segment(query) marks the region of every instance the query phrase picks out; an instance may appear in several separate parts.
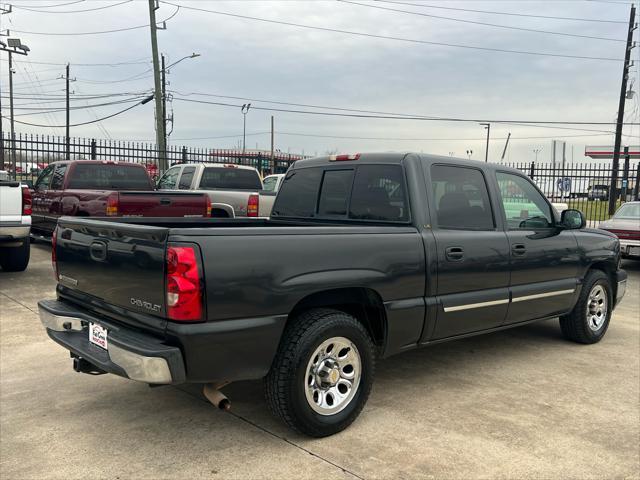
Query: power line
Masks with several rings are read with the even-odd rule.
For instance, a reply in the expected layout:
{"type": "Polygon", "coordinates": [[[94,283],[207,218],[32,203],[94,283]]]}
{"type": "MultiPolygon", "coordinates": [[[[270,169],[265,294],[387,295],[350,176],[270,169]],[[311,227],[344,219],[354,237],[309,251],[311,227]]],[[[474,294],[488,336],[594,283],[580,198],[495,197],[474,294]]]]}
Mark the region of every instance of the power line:
{"type": "MultiPolygon", "coordinates": [[[[217,11],[190,6],[180,5],[184,9],[192,10],[241,19],[294,27],[327,32],[345,34],[369,38],[397,41],[407,43],[431,45],[474,50],[537,56],[541,56],[563,58],[582,59],[620,62],[624,60],[617,58],[562,54],[556,54],[552,53],[484,47],[469,45],[411,39],[401,37],[389,36],[324,27],[314,26],[309,25],[262,18],[217,11]]],[[[163,3],[174,6],[179,6],[167,1],[161,0],[163,3]]]]}
{"type": "Polygon", "coordinates": [[[20,8],[57,8],[62,6],[66,6],[81,3],[82,3],[86,0],[74,0],[72,1],[54,5],[44,5],[23,6],[20,8]]]}
{"type": "MultiPolygon", "coordinates": [[[[147,64],[151,62],[144,60],[134,60],[132,61],[128,61],[108,63],[78,63],[70,62],[75,67],[114,67],[127,66],[141,64],[147,64]]],[[[41,65],[45,65],[58,66],[65,67],[67,63],[44,62],[32,61],[31,60],[30,64],[41,65]]],[[[0,57],[0,61],[4,62],[8,62],[8,60],[0,57]]]]}
{"type": "Polygon", "coordinates": [[[151,75],[144,75],[152,71],[152,68],[149,68],[144,71],[139,73],[132,76],[121,79],[115,80],[96,80],[90,79],[76,78],[76,81],[84,83],[93,84],[108,84],[119,83],[138,80],[150,77],[151,75]]]}
{"type": "Polygon", "coordinates": [[[437,19],[464,23],[491,27],[537,33],[588,39],[617,42],[626,42],[626,40],[613,38],[584,35],[561,32],[542,30],[489,23],[435,15],[398,9],[381,6],[377,5],[360,3],[349,0],[336,0],[342,3],[383,10],[437,19]]]}
{"type": "MultiPolygon", "coordinates": [[[[95,35],[116,33],[134,30],[149,27],[149,24],[127,27],[115,29],[99,31],[83,32],[37,32],[12,29],[12,32],[33,35],[60,36],[76,36],[95,35]]],[[[162,23],[169,21],[178,13],[181,7],[178,5],[172,5],[176,7],[176,9],[169,17],[159,22],[162,23]]]]}
{"type": "MultiPolygon", "coordinates": [[[[32,12],[41,13],[48,13],[61,14],[76,13],[91,12],[116,7],[125,4],[130,3],[134,0],[125,0],[118,3],[108,5],[99,7],[89,8],[90,9],[70,10],[60,11],[40,10],[44,7],[33,7],[35,8],[20,6],[13,4],[12,5],[13,8],[32,12]]],[[[71,3],[77,3],[76,1],[71,3]]]]}
{"type": "Polygon", "coordinates": [[[552,16],[519,13],[496,11],[481,10],[435,5],[418,4],[400,1],[378,0],[373,0],[384,3],[395,4],[427,8],[476,13],[509,16],[535,18],[569,21],[594,22],[597,23],[627,24],[627,21],[605,20],[601,19],[581,18],[572,17],[552,16]]]}
{"type": "MultiPolygon", "coordinates": [[[[141,97],[136,97],[138,98],[127,99],[110,102],[107,102],[95,104],[90,104],[77,106],[73,106],[68,109],[72,110],[82,110],[95,107],[111,106],[134,102],[139,102],[141,99],[141,97]]],[[[19,116],[36,115],[49,113],[62,112],[66,110],[66,107],[52,108],[45,110],[40,109],[42,108],[28,107],[19,107],[15,109],[22,110],[30,110],[26,113],[19,114],[19,116]]]]}
{"type": "MultiPolygon", "coordinates": [[[[68,125],[71,127],[75,127],[96,123],[117,116],[126,112],[138,106],[143,104],[144,100],[139,102],[124,109],[107,116],[95,120],[68,125]]],[[[16,123],[24,124],[25,125],[38,127],[53,128],[63,128],[67,125],[49,125],[37,124],[15,120],[16,123]]],[[[2,118],[9,118],[3,115],[2,118]]]]}

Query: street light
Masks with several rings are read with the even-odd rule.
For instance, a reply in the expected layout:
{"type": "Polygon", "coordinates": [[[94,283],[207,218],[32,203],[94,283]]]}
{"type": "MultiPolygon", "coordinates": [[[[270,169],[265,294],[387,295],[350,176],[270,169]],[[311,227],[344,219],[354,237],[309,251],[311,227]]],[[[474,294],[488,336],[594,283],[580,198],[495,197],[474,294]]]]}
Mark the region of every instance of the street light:
{"type": "Polygon", "coordinates": [[[163,70],[169,69],[182,61],[186,59],[195,58],[196,58],[202,55],[199,54],[197,53],[191,53],[193,54],[184,57],[163,68],[163,70]]]}
{"type": "Polygon", "coordinates": [[[471,157],[473,154],[473,150],[469,149],[465,151],[467,152],[466,153],[468,157],[468,159],[471,159],[471,157]]]}
{"type": "Polygon", "coordinates": [[[535,155],[535,160],[537,163],[538,157],[538,153],[540,153],[542,151],[543,147],[536,147],[538,148],[533,149],[533,151],[535,155]]]}
{"type": "Polygon", "coordinates": [[[243,142],[242,155],[244,159],[246,148],[246,116],[251,106],[251,102],[247,104],[243,104],[241,108],[241,111],[243,115],[243,142]]]}
{"type": "Polygon", "coordinates": [[[487,130],[486,147],[485,158],[485,162],[488,162],[489,139],[490,137],[490,123],[480,123],[480,125],[485,126],[483,127],[487,130]]]}
{"type": "MultiPolygon", "coordinates": [[[[21,40],[17,38],[8,38],[6,43],[2,41],[0,50],[8,52],[9,60],[9,78],[10,100],[10,129],[12,153],[11,156],[12,166],[14,179],[17,178],[15,137],[14,114],[13,91],[13,76],[14,72],[12,62],[12,54],[14,53],[26,56],[30,50],[26,45],[22,44],[21,40]]],[[[4,152],[3,139],[0,148],[2,156],[0,163],[4,164],[4,152]]],[[[2,122],[0,117],[0,139],[2,139],[2,122]]],[[[7,30],[7,35],[10,33],[7,30]]]]}

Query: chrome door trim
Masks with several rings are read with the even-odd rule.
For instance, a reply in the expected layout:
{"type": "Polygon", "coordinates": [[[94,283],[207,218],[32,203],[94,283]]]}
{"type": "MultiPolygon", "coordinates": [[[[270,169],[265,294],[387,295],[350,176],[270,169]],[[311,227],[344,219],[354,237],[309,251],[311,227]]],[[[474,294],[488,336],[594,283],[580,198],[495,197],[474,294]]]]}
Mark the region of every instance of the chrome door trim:
{"type": "Polygon", "coordinates": [[[512,298],[512,302],[518,302],[531,300],[550,297],[564,295],[572,294],[575,292],[575,288],[572,289],[560,290],[548,292],[517,297],[512,298]]]}
{"type": "Polygon", "coordinates": [[[509,303],[509,299],[502,299],[498,300],[469,304],[466,304],[448,307],[444,307],[444,311],[445,313],[458,311],[470,309],[480,308],[505,304],[509,303]]]}

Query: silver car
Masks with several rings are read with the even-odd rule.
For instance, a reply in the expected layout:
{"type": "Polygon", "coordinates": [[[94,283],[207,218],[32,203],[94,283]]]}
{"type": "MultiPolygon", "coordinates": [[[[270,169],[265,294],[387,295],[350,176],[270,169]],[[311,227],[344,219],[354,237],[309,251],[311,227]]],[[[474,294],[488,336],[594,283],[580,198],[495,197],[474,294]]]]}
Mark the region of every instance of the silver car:
{"type": "Polygon", "coordinates": [[[640,201],[626,202],[617,210],[612,218],[600,224],[599,228],[612,232],[620,239],[621,250],[623,257],[629,257],[640,258],[640,201]]]}

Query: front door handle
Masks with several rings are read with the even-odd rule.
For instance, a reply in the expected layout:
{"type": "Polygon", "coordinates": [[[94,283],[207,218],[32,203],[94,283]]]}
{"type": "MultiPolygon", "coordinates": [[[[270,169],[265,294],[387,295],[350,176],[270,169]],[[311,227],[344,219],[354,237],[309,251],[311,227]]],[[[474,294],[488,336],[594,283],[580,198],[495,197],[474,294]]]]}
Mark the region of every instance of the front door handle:
{"type": "Polygon", "coordinates": [[[526,254],[526,246],[523,244],[514,244],[512,247],[512,251],[514,254],[515,255],[522,255],[526,254]]]}
{"type": "Polygon", "coordinates": [[[464,251],[462,247],[447,247],[445,251],[445,253],[447,260],[452,261],[460,261],[463,259],[464,255],[464,251]]]}
{"type": "Polygon", "coordinates": [[[161,204],[159,205],[169,205],[171,204],[171,200],[167,198],[161,198],[159,203],[161,204]]]}

